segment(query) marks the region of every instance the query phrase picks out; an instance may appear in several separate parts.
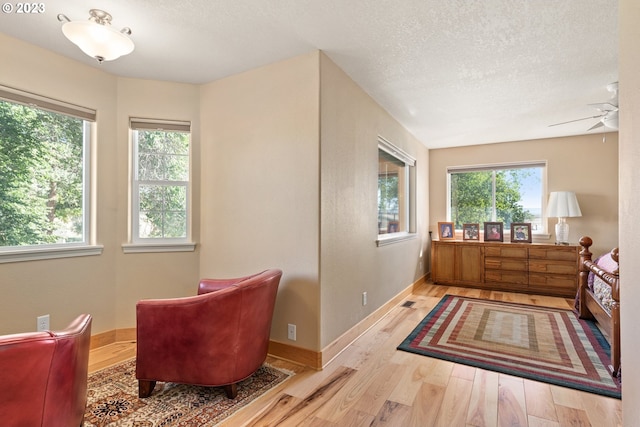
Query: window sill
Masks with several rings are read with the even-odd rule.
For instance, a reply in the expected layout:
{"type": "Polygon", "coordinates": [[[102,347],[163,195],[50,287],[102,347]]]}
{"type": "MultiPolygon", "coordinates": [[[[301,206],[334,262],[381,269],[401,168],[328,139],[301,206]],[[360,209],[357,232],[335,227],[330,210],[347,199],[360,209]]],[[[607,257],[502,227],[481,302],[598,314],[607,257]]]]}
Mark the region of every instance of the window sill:
{"type": "Polygon", "coordinates": [[[122,245],[123,252],[126,254],[131,253],[148,253],[171,252],[194,252],[197,243],[129,243],[122,245]]]}
{"type": "Polygon", "coordinates": [[[101,255],[103,250],[103,245],[84,245],[82,246],[52,247],[40,248],[19,249],[0,252],[0,263],[5,263],[40,260],[86,256],[90,256],[101,255]]]}
{"type": "Polygon", "coordinates": [[[379,235],[376,241],[376,245],[379,247],[388,245],[416,238],[416,233],[409,233],[403,232],[405,233],[395,233],[384,235],[379,235]]]}
{"type": "Polygon", "coordinates": [[[549,243],[548,242],[548,240],[550,240],[552,236],[549,234],[535,234],[535,232],[532,236],[533,242],[549,243]]]}

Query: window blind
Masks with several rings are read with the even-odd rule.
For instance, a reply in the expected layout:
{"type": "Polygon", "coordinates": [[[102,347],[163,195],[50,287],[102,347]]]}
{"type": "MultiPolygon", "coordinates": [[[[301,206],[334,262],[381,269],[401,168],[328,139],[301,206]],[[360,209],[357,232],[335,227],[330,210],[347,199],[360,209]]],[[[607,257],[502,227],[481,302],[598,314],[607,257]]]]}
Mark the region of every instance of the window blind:
{"type": "Polygon", "coordinates": [[[64,114],[70,116],[89,121],[96,121],[96,111],[92,109],[65,102],[24,91],[5,86],[0,86],[0,100],[3,100],[29,106],[33,106],[47,111],[64,114]]]}
{"type": "Polygon", "coordinates": [[[541,167],[545,168],[547,165],[547,161],[531,161],[527,162],[522,162],[498,164],[471,165],[461,166],[451,166],[447,167],[447,173],[456,173],[475,172],[491,170],[518,169],[541,167]]]}
{"type": "Polygon", "coordinates": [[[187,121],[182,121],[160,120],[156,119],[134,118],[130,118],[130,128],[133,130],[157,130],[166,131],[189,132],[191,131],[191,123],[187,121]]]}
{"type": "Polygon", "coordinates": [[[417,160],[403,150],[380,136],[378,136],[378,148],[393,156],[398,159],[402,161],[406,164],[410,166],[415,166],[417,160]]]}

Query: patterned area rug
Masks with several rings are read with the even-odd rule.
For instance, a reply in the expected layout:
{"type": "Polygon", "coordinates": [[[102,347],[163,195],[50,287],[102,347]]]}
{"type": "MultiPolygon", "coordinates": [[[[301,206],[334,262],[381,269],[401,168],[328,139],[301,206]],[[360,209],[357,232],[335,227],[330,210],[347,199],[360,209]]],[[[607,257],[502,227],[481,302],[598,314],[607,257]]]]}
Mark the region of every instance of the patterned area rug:
{"type": "Polygon", "coordinates": [[[491,301],[447,295],[438,304],[402,343],[397,349],[414,353],[548,383],[617,398],[621,397],[620,384],[612,378],[607,368],[609,361],[609,345],[593,322],[581,320],[572,311],[509,303],[491,301]]]}
{"type": "Polygon", "coordinates": [[[135,359],[129,360],[89,375],[88,384],[88,400],[84,423],[84,427],[113,427],[117,426],[138,427],[178,426],[185,427],[208,427],[213,426],[248,404],[267,391],[294,374],[265,365],[260,368],[254,375],[238,384],[238,396],[232,400],[227,398],[222,388],[216,387],[204,387],[180,384],[158,382],[150,398],[139,399],[137,381],[135,377],[135,359]]]}

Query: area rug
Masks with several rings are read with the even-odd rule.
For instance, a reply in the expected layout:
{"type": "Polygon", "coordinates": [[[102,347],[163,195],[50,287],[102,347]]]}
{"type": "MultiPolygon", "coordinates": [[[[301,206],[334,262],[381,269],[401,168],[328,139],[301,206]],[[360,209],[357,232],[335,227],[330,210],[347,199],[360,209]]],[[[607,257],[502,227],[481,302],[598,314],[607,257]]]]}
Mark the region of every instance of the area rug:
{"type": "Polygon", "coordinates": [[[621,386],[609,373],[609,346],[603,335],[592,322],[579,319],[572,311],[446,295],[401,344],[397,349],[418,354],[570,388],[616,398],[621,398],[621,386]]]}
{"type": "Polygon", "coordinates": [[[267,391],[290,377],[293,373],[264,365],[252,376],[238,384],[238,396],[234,399],[228,399],[221,387],[204,387],[180,384],[158,382],[151,397],[138,399],[138,387],[135,375],[135,359],[131,359],[89,375],[88,384],[88,401],[85,414],[84,427],[113,427],[117,426],[138,427],[166,427],[170,426],[191,427],[209,427],[214,426],[254,400],[267,391]]]}

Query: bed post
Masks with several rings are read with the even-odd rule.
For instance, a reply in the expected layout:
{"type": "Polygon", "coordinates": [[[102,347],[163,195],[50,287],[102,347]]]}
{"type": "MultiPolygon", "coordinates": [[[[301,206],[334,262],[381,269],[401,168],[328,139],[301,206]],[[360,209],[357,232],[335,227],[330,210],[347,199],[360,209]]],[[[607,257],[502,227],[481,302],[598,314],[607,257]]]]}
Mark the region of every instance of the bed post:
{"type": "Polygon", "coordinates": [[[612,326],[611,349],[612,373],[614,377],[620,375],[620,363],[621,359],[620,346],[620,296],[619,259],[619,248],[614,248],[611,252],[612,259],[617,263],[618,267],[614,272],[613,270],[614,279],[611,283],[612,306],[611,307],[612,326]]]}
{"type": "Polygon", "coordinates": [[[592,253],[588,250],[593,243],[591,238],[587,236],[584,236],[578,241],[582,248],[579,254],[579,274],[578,305],[579,317],[585,319],[593,319],[593,315],[588,311],[586,304],[586,294],[588,287],[588,281],[589,269],[584,264],[585,261],[592,261],[592,253]]]}

